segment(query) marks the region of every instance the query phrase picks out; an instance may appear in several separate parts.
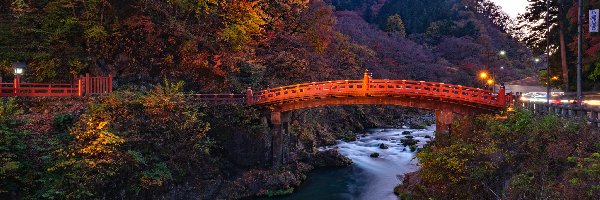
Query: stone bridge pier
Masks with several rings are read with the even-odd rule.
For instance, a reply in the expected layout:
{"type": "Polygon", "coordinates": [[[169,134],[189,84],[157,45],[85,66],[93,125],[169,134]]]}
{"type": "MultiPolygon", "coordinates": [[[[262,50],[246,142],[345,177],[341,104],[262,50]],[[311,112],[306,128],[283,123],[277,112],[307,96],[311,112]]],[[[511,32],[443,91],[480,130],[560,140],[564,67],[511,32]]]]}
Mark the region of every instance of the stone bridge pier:
{"type": "Polygon", "coordinates": [[[271,144],[272,160],[272,164],[273,168],[278,168],[284,164],[289,162],[289,156],[290,148],[289,150],[290,138],[290,131],[291,111],[284,112],[276,111],[272,111],[270,114],[270,134],[272,138],[271,144]]]}
{"type": "MultiPolygon", "coordinates": [[[[269,159],[272,161],[272,167],[277,168],[290,162],[290,149],[292,144],[290,132],[291,124],[291,117],[292,111],[271,111],[266,113],[265,117],[269,119],[268,123],[270,128],[269,132],[271,137],[271,155],[269,159]]],[[[435,109],[436,121],[436,138],[445,139],[450,138],[452,121],[456,120],[462,120],[468,113],[474,115],[469,110],[461,109],[444,109],[443,107],[440,109],[435,109]]]]}
{"type": "Polygon", "coordinates": [[[454,112],[450,110],[438,109],[435,110],[436,120],[436,138],[441,137],[445,137],[449,138],[451,133],[451,126],[453,121],[456,120],[460,120],[464,118],[464,115],[459,113],[454,112]]]}

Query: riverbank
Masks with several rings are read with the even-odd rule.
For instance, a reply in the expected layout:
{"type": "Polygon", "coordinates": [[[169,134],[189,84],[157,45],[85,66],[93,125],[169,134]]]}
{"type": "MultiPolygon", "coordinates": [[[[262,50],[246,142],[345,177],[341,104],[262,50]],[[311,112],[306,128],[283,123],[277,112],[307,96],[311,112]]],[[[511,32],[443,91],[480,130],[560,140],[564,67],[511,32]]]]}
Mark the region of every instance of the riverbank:
{"type": "Polygon", "coordinates": [[[434,136],[435,126],[430,126],[425,129],[369,129],[359,135],[355,141],[347,141],[339,140],[338,144],[320,148],[320,151],[336,151],[352,160],[352,164],[346,167],[318,169],[308,174],[307,180],[290,195],[265,199],[282,200],[325,199],[345,199],[368,200],[372,199],[387,200],[396,200],[397,196],[393,192],[393,188],[399,184],[405,173],[415,172],[418,168],[418,161],[413,159],[416,152],[431,140],[434,136]],[[411,151],[410,145],[402,143],[408,138],[416,141],[414,151],[411,151]],[[374,153],[378,153],[379,157],[370,157],[374,153]]]}
{"type": "Polygon", "coordinates": [[[583,120],[566,120],[553,115],[543,116],[533,115],[530,111],[518,109],[506,119],[502,120],[490,115],[484,115],[471,119],[466,119],[453,128],[451,137],[446,141],[435,141],[417,154],[421,168],[417,173],[413,173],[405,177],[402,184],[394,191],[407,199],[572,199],[600,199],[600,133],[597,128],[591,127],[583,120]]]}

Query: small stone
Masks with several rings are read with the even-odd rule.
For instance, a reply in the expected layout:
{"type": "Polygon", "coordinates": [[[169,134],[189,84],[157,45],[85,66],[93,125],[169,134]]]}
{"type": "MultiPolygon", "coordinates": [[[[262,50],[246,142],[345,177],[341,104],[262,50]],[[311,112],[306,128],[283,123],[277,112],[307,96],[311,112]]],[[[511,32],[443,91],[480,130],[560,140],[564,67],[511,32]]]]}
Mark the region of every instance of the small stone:
{"type": "Polygon", "coordinates": [[[374,152],[370,154],[370,157],[375,158],[379,157],[381,155],[379,153],[375,152],[374,152]]]}
{"type": "Polygon", "coordinates": [[[383,143],[382,142],[379,146],[380,149],[388,149],[389,147],[389,146],[383,143]]]}

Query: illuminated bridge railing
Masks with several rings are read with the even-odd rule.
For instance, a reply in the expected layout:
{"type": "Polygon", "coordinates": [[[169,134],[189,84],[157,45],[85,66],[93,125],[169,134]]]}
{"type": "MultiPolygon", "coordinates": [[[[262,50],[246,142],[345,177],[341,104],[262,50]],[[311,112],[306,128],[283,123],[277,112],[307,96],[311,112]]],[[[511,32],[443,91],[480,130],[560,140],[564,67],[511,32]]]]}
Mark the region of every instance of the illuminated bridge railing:
{"type": "MultiPolygon", "coordinates": [[[[317,98],[351,96],[405,96],[426,97],[439,98],[443,100],[460,101],[496,107],[505,107],[510,100],[505,95],[503,91],[497,93],[487,90],[476,88],[457,85],[432,82],[405,80],[389,80],[373,79],[366,82],[363,80],[343,80],[307,83],[274,88],[260,91],[251,96],[251,100],[247,100],[247,104],[254,105],[266,105],[317,98]]],[[[250,97],[248,94],[246,98],[250,97]]]]}

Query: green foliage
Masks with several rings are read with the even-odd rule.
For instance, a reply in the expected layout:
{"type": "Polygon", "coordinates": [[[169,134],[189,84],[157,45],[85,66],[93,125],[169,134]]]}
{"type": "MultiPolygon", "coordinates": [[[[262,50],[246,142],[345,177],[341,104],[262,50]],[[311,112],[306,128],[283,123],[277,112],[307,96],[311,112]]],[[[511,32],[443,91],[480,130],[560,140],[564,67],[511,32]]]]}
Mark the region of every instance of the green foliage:
{"type": "Polygon", "coordinates": [[[459,124],[453,130],[453,138],[447,144],[436,141],[426,147],[416,155],[422,167],[419,173],[424,182],[425,190],[414,190],[411,194],[421,197],[473,199],[487,199],[502,196],[513,199],[560,198],[577,199],[596,198],[598,178],[600,177],[600,164],[596,152],[589,152],[593,148],[600,136],[596,131],[576,121],[563,120],[556,116],[535,116],[530,112],[520,108],[506,120],[500,120],[493,116],[481,116],[474,120],[468,120],[459,124]],[[566,187],[550,187],[558,184],[566,185],[566,187]]]}
{"type": "Polygon", "coordinates": [[[287,189],[271,190],[267,190],[265,194],[265,196],[269,197],[273,197],[286,195],[291,194],[294,192],[294,188],[289,188],[287,189]]]}
{"type": "Polygon", "coordinates": [[[389,16],[387,20],[386,31],[389,32],[396,33],[401,37],[403,38],[407,36],[406,35],[404,24],[400,16],[396,14],[396,15],[389,16]]]}
{"type": "Polygon", "coordinates": [[[209,127],[208,123],[202,121],[203,113],[197,108],[187,103],[181,91],[184,83],[165,81],[164,85],[158,86],[146,93],[140,93],[127,91],[117,92],[98,102],[88,104],[84,113],[79,116],[67,114],[59,114],[54,117],[53,126],[54,133],[46,138],[28,138],[26,132],[17,130],[22,121],[17,120],[21,112],[11,98],[5,106],[0,107],[0,178],[0,195],[5,196],[17,195],[26,199],[95,199],[118,196],[130,199],[147,199],[163,194],[174,184],[183,181],[190,177],[212,176],[213,159],[208,156],[214,142],[206,137],[209,127]]]}
{"type": "Polygon", "coordinates": [[[417,148],[417,146],[415,145],[410,145],[410,147],[409,147],[411,152],[415,152],[417,148]]]}
{"type": "Polygon", "coordinates": [[[0,105],[0,196],[8,197],[21,190],[27,180],[25,176],[27,172],[27,160],[25,156],[27,145],[25,142],[27,135],[24,131],[17,130],[18,126],[22,124],[22,122],[16,118],[22,111],[15,102],[15,99],[1,99],[7,102],[0,105]]]}

